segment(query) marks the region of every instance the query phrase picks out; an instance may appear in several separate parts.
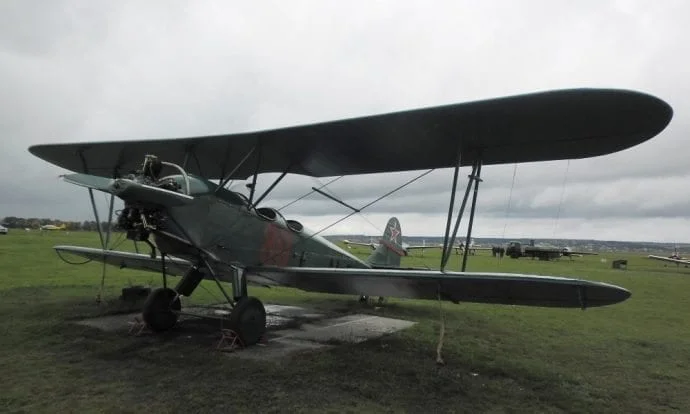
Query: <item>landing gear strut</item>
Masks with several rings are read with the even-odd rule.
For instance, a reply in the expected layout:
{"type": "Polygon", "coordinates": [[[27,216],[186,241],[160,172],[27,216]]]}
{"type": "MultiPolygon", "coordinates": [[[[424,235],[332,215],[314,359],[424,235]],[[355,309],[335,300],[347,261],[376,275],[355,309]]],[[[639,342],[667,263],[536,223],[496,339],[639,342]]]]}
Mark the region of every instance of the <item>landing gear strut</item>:
{"type": "Polygon", "coordinates": [[[266,312],[263,304],[258,298],[247,296],[247,287],[246,276],[243,269],[238,267],[233,267],[233,274],[232,283],[234,304],[220,283],[209,263],[207,261],[206,265],[221,291],[229,303],[233,304],[233,308],[230,315],[229,321],[230,327],[238,336],[244,346],[250,346],[259,342],[265,333],[266,329],[266,312]]]}

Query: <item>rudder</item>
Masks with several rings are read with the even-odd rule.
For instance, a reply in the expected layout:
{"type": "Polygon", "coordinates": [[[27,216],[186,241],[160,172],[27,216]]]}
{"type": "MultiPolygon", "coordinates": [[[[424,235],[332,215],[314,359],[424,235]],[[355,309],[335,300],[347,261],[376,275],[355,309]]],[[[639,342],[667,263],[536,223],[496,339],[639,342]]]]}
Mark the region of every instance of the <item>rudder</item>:
{"type": "Polygon", "coordinates": [[[373,266],[394,267],[400,267],[401,257],[406,254],[402,245],[402,235],[400,223],[396,217],[392,217],[388,221],[382,237],[375,251],[367,258],[367,262],[373,266]]]}

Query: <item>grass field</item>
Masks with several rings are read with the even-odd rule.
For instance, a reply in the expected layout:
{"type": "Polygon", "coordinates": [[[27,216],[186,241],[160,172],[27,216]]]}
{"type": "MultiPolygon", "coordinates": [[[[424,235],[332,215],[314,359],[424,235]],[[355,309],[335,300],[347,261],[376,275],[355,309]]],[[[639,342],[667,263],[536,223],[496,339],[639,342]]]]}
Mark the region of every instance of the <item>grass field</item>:
{"type": "MultiPolygon", "coordinates": [[[[434,364],[439,327],[437,302],[392,300],[382,309],[365,308],[357,310],[418,321],[414,328],[362,344],[337,346],[333,349],[292,356],[280,362],[238,360],[212,350],[214,345],[155,336],[133,337],[105,332],[72,324],[73,319],[126,310],[117,301],[121,287],[131,284],[161,284],[159,275],[109,268],[105,292],[110,305],[98,307],[95,302],[100,282],[101,264],[69,265],[60,260],[51,247],[56,244],[99,245],[96,233],[47,233],[11,231],[8,236],[0,236],[0,330],[2,381],[0,412],[382,412],[690,412],[690,338],[689,315],[690,269],[679,269],[626,253],[548,262],[504,258],[501,262],[484,252],[469,259],[468,269],[573,276],[617,284],[632,290],[632,297],[622,304],[583,311],[469,304],[443,304],[446,314],[445,367],[434,364]],[[629,258],[629,270],[611,270],[611,259],[629,258]]],[[[286,288],[249,290],[268,303],[303,304],[332,309],[359,308],[354,297],[309,294],[286,288]]],[[[218,302],[221,296],[211,283],[205,283],[188,302],[218,302]]],[[[426,251],[424,257],[406,257],[404,265],[438,267],[438,252],[426,251]]],[[[458,268],[458,256],[451,257],[451,268],[458,268]]]]}

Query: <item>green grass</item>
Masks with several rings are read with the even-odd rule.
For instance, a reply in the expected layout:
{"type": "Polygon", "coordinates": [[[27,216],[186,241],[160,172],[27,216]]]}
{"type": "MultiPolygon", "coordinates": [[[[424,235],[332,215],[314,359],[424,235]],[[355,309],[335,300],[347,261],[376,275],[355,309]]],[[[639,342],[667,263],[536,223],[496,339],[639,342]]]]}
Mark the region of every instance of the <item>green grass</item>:
{"type": "MultiPolygon", "coordinates": [[[[383,309],[359,309],[354,297],[310,294],[290,289],[250,289],[252,294],[269,303],[306,304],[332,310],[352,309],[419,321],[414,328],[370,342],[291,356],[279,362],[239,360],[213,351],[214,341],[195,341],[180,337],[133,336],[107,333],[73,324],[78,318],[128,310],[116,300],[122,287],[131,284],[160,284],[159,275],[109,268],[104,290],[109,306],[96,306],[95,299],[100,287],[101,264],[67,265],[50,248],[56,244],[99,245],[95,233],[47,233],[11,231],[8,236],[0,236],[0,330],[2,385],[0,412],[379,412],[690,412],[687,385],[690,381],[690,330],[688,323],[690,269],[678,268],[625,253],[548,262],[506,258],[500,262],[483,252],[469,259],[468,269],[573,276],[618,284],[632,290],[632,298],[621,304],[587,311],[443,303],[446,318],[445,367],[434,364],[439,327],[437,302],[391,300],[383,309]],[[611,259],[629,258],[628,271],[611,270],[611,259]]],[[[217,302],[221,297],[212,283],[205,282],[186,303],[217,302]]],[[[404,265],[438,267],[438,253],[430,250],[405,259],[404,265]]],[[[453,255],[450,265],[456,270],[460,261],[453,255]]],[[[352,250],[364,256],[367,249],[352,250]]]]}

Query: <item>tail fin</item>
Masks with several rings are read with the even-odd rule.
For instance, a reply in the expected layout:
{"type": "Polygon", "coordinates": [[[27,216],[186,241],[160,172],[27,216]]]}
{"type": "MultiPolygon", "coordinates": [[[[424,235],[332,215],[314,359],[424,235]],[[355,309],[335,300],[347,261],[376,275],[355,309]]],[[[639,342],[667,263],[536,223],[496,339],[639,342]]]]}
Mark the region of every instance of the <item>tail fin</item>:
{"type": "Polygon", "coordinates": [[[367,258],[367,262],[373,266],[392,267],[400,267],[401,256],[406,255],[402,243],[402,236],[400,224],[397,218],[391,217],[387,224],[383,235],[375,251],[367,258]]]}

